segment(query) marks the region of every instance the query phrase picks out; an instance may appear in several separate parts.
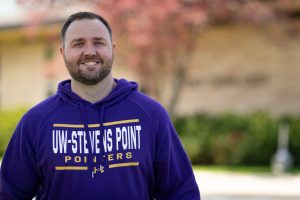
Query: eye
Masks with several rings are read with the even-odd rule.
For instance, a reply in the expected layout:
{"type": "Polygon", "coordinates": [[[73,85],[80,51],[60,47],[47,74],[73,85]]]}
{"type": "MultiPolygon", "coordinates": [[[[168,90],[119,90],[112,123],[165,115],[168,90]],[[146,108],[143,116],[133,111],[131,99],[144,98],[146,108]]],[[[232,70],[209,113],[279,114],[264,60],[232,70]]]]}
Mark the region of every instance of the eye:
{"type": "Polygon", "coordinates": [[[97,41],[93,43],[97,46],[105,46],[105,43],[102,41],[97,41]]]}
{"type": "Polygon", "coordinates": [[[74,47],[82,47],[83,46],[83,42],[76,42],[78,43],[74,43],[73,46],[74,47]]]}

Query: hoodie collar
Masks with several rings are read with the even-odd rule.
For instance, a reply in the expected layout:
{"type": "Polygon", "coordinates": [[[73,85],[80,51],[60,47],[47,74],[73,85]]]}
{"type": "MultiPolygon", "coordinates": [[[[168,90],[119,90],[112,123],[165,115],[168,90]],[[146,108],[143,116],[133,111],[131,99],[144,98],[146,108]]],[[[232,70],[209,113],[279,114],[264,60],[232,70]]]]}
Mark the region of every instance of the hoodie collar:
{"type": "Polygon", "coordinates": [[[124,98],[132,92],[138,89],[138,84],[135,82],[130,82],[125,79],[114,79],[114,80],[117,84],[116,86],[106,97],[99,101],[95,103],[91,103],[82,98],[72,91],[71,86],[71,80],[69,79],[70,80],[66,80],[59,83],[57,92],[58,94],[65,103],[75,105],[73,106],[84,105],[91,105],[98,106],[104,103],[107,105],[111,105],[116,103],[124,98]]]}

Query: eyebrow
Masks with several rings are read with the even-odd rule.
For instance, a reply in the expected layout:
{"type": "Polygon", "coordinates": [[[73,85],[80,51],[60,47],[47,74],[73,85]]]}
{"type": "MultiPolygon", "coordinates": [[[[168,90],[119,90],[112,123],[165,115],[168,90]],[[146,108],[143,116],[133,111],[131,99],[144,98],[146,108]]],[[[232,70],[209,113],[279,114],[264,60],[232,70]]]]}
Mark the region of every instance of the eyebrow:
{"type": "Polygon", "coordinates": [[[94,40],[98,40],[96,41],[101,40],[107,41],[106,40],[106,39],[102,37],[95,37],[94,40]]]}

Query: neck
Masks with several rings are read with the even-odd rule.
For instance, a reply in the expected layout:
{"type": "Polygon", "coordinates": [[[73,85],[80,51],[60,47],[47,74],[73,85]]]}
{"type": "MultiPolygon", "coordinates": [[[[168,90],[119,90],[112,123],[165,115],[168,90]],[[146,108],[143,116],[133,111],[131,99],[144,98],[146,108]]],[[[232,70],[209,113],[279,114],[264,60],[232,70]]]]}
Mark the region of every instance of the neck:
{"type": "Polygon", "coordinates": [[[116,84],[113,79],[111,72],[107,77],[100,82],[95,85],[86,85],[81,83],[77,81],[72,78],[71,84],[71,88],[74,93],[75,93],[83,99],[92,103],[98,102],[99,101],[106,97],[112,90],[115,86],[116,84]]]}

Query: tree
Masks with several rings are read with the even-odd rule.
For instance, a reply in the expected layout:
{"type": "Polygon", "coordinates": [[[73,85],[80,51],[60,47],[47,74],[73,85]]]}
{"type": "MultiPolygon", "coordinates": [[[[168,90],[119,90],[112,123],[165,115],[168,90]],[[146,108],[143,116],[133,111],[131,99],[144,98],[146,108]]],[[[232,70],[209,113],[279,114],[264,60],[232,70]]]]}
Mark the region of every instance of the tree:
{"type": "Polygon", "coordinates": [[[128,62],[140,76],[142,85],[146,92],[160,100],[162,94],[166,89],[167,81],[172,81],[171,87],[171,95],[170,100],[167,104],[170,114],[173,114],[176,104],[180,95],[181,89],[186,78],[186,68],[189,64],[195,48],[195,41],[203,25],[207,22],[207,16],[205,8],[205,2],[201,1],[190,1],[168,0],[163,1],[155,0],[121,0],[117,1],[104,1],[98,5],[100,10],[107,16],[114,26],[117,33],[125,34],[130,48],[128,56],[128,62]]]}
{"type": "MultiPolygon", "coordinates": [[[[166,104],[171,115],[173,115],[178,101],[180,97],[181,90],[187,77],[186,73],[196,47],[196,41],[202,31],[209,25],[224,23],[234,23],[247,22],[261,24],[274,19],[279,16],[283,16],[283,12],[279,8],[285,7],[286,8],[292,5],[292,0],[229,0],[122,0],[94,0],[89,2],[97,6],[97,10],[109,20],[117,37],[125,38],[127,51],[125,52],[126,63],[131,67],[139,74],[141,84],[145,92],[153,96],[159,100],[166,89],[167,82],[171,82],[171,94],[169,100],[166,104]]],[[[18,0],[19,4],[42,5],[52,6],[59,5],[65,5],[76,2],[88,2],[83,0],[29,0],[31,1],[18,0]]]]}

